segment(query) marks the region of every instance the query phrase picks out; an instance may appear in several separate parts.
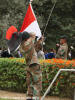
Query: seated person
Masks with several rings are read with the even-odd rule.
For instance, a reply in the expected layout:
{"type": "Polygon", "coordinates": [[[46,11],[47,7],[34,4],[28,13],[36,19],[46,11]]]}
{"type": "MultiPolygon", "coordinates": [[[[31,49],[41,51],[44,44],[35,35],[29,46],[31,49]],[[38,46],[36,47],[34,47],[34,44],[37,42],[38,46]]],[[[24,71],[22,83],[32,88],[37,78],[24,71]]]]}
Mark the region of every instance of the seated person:
{"type": "Polygon", "coordinates": [[[50,53],[45,54],[45,59],[50,59],[55,58],[55,54],[53,48],[52,50],[51,48],[50,53]]]}

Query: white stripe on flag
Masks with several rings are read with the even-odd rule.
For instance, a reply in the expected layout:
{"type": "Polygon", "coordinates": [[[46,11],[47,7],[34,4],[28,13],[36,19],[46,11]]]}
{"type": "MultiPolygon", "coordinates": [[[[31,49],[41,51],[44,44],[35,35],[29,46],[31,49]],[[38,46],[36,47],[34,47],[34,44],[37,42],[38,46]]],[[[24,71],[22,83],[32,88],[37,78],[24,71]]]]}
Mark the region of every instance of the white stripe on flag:
{"type": "Polygon", "coordinates": [[[40,38],[41,36],[41,32],[38,24],[36,20],[30,24],[24,31],[28,31],[26,32],[33,33],[31,32],[36,33],[34,34],[40,38]]]}

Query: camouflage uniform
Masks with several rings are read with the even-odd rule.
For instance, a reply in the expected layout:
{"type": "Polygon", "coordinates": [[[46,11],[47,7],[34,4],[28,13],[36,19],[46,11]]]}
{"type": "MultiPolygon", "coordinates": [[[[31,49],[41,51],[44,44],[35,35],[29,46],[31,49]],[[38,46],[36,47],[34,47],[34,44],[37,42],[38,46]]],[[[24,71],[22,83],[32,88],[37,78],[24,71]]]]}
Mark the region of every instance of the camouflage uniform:
{"type": "Polygon", "coordinates": [[[71,39],[71,44],[70,48],[71,52],[71,59],[75,59],[75,35],[73,35],[71,39]]]}
{"type": "Polygon", "coordinates": [[[39,62],[37,58],[37,54],[35,50],[34,43],[34,38],[31,37],[26,41],[25,42],[23,41],[20,48],[20,52],[22,53],[26,60],[26,64],[30,67],[27,68],[27,84],[28,88],[27,95],[27,100],[41,100],[39,99],[40,95],[40,92],[42,88],[42,81],[41,83],[42,77],[42,73],[40,67],[39,62]]]}
{"type": "Polygon", "coordinates": [[[61,45],[60,46],[57,53],[56,58],[67,59],[68,50],[68,46],[67,43],[65,43],[61,45]]]}

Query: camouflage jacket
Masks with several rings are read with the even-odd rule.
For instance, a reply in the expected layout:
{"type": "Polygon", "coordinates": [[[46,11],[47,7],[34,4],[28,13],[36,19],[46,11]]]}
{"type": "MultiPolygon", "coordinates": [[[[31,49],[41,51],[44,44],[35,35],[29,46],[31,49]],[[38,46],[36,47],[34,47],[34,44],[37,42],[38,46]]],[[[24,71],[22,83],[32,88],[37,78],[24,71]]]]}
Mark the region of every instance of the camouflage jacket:
{"type": "MultiPolygon", "coordinates": [[[[25,57],[26,63],[28,65],[35,63],[39,64],[39,63],[36,50],[34,50],[38,47],[34,44],[35,39],[31,37],[31,39],[30,37],[27,41],[23,41],[21,44],[20,49],[19,49],[23,56],[25,57]],[[35,49],[35,47],[36,47],[36,48],[35,49]]],[[[39,42],[36,44],[39,45],[39,42]]]]}
{"type": "Polygon", "coordinates": [[[60,46],[56,55],[56,58],[67,59],[68,50],[68,46],[67,43],[65,43],[61,45],[60,46]]]}

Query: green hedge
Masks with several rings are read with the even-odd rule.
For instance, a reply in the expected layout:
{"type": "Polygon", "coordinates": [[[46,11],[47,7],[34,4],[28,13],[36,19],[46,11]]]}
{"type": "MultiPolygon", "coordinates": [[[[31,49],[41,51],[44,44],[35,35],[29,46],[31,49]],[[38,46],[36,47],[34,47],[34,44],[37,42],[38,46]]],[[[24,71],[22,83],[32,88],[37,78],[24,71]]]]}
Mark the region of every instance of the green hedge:
{"type": "Polygon", "coordinates": [[[10,90],[19,92],[23,92],[26,91],[26,72],[25,67],[27,67],[23,64],[18,62],[17,63],[15,58],[15,60],[9,59],[0,59],[0,89],[10,90]]]}
{"type": "MultiPolygon", "coordinates": [[[[73,97],[74,91],[73,93],[75,86],[75,72],[64,72],[60,73],[60,74],[57,79],[52,88],[51,87],[51,92],[48,94],[51,95],[59,96],[66,97],[73,97]]],[[[57,73],[59,69],[58,66],[59,65],[54,64],[56,65],[46,65],[42,66],[42,71],[43,69],[42,73],[43,71],[43,87],[44,91],[43,89],[44,93],[46,89],[49,85],[49,83],[51,83],[54,77],[57,73]]],[[[72,69],[72,65],[66,66],[64,65],[65,70],[66,68],[71,69],[72,69]]],[[[74,66],[73,68],[75,68],[74,66]]]]}
{"type": "MultiPolygon", "coordinates": [[[[0,62],[0,89],[4,90],[8,90],[18,92],[25,92],[25,94],[27,89],[26,82],[26,68],[27,66],[25,64],[17,62],[19,60],[17,59],[2,59],[1,57],[0,62]]],[[[66,96],[69,97],[73,96],[73,90],[75,87],[75,72],[63,72],[63,74],[62,72],[56,81],[51,89],[51,93],[50,91],[49,95],[66,96]]],[[[43,75],[42,81],[43,83],[43,89],[41,93],[43,94],[46,90],[49,85],[59,69],[57,65],[56,64],[52,65],[52,64],[47,65],[43,64],[45,65],[41,65],[41,67],[43,75]]],[[[64,68],[72,68],[72,65],[66,66],[64,64],[64,68]]],[[[73,68],[75,68],[74,66],[73,68]]]]}

